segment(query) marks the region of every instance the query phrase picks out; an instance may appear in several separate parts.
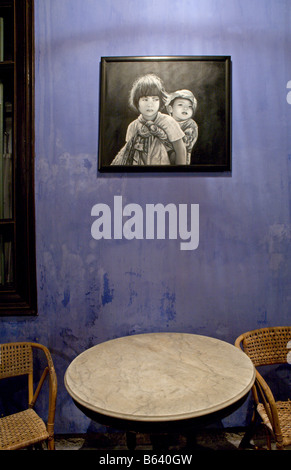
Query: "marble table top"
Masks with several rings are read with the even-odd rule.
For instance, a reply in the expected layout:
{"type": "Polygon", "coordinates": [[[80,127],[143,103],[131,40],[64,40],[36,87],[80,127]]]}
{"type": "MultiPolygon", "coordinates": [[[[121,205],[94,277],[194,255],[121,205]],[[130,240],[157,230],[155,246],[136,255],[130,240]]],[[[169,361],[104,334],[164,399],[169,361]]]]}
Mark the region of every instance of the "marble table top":
{"type": "Polygon", "coordinates": [[[255,370],[251,361],[241,350],[226,342],[213,338],[199,335],[178,333],[149,333],[118,338],[97,345],[83,352],[71,362],[65,374],[65,385],[68,392],[75,401],[90,410],[111,417],[130,420],[159,422],[200,417],[220,410],[235,403],[247,394],[254,382],[255,370]]]}

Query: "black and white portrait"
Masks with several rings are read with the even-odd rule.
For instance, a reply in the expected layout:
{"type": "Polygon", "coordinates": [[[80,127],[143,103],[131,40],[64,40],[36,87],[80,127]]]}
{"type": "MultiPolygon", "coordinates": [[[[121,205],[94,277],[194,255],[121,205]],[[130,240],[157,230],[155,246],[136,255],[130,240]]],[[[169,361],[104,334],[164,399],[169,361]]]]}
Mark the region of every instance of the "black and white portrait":
{"type": "Polygon", "coordinates": [[[230,84],[230,57],[105,57],[101,59],[100,115],[99,130],[99,171],[230,171],[231,162],[230,135],[230,113],[231,105],[230,84]]]}

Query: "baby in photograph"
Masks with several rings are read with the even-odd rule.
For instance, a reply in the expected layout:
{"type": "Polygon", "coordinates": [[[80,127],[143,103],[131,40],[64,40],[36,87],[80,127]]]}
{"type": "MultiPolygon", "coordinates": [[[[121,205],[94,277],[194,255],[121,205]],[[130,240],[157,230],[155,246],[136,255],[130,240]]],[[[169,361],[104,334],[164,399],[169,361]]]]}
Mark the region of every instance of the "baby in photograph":
{"type": "Polygon", "coordinates": [[[118,153],[110,165],[186,165],[187,153],[183,139],[185,135],[179,124],[174,118],[161,112],[161,111],[168,97],[161,79],[154,74],[147,74],[135,80],[130,93],[129,104],[139,115],[137,119],[130,123],[127,129],[126,138],[126,143],[118,153]]]}
{"type": "MultiPolygon", "coordinates": [[[[186,146],[187,154],[186,160],[186,164],[191,164],[191,155],[193,147],[197,140],[198,136],[198,124],[191,118],[194,116],[197,106],[197,101],[195,97],[191,91],[184,89],[182,90],[178,90],[174,92],[169,95],[166,104],[166,108],[170,116],[172,116],[179,124],[182,130],[185,134],[183,140],[186,146]]],[[[170,153],[170,160],[174,157],[171,151],[170,153]]]]}

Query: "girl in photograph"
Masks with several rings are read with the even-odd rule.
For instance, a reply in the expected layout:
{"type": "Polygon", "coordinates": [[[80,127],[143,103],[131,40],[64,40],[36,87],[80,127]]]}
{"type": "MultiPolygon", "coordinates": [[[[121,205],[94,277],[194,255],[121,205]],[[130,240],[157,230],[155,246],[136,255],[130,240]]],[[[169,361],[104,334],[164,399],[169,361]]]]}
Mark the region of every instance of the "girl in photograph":
{"type": "Polygon", "coordinates": [[[160,112],[166,101],[167,97],[163,84],[160,78],[153,74],[147,74],[137,79],[134,83],[130,92],[129,105],[140,115],[128,127],[126,135],[126,143],[114,159],[111,165],[186,165],[186,149],[183,141],[184,133],[177,122],[170,116],[160,112]],[[170,161],[168,151],[172,156],[170,161]]]}

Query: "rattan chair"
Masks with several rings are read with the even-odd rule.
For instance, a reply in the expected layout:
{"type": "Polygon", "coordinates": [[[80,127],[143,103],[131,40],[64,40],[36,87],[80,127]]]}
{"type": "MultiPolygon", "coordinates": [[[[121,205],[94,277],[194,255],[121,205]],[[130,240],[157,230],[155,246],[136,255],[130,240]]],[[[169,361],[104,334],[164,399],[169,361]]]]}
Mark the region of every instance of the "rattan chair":
{"type": "Polygon", "coordinates": [[[247,432],[240,446],[245,447],[252,436],[258,416],[260,417],[267,431],[267,447],[271,450],[271,436],[275,441],[277,449],[283,449],[287,446],[291,445],[291,402],[289,398],[287,401],[276,401],[269,386],[257,369],[259,366],[291,363],[289,359],[290,352],[289,350],[291,338],[291,327],[270,327],[250,331],[239,336],[235,341],[235,345],[243,350],[250,358],[256,368],[256,380],[252,390],[254,401],[254,412],[249,432],[247,432]]]}
{"type": "Polygon", "coordinates": [[[0,379],[4,379],[17,376],[28,375],[28,408],[22,411],[0,418],[0,450],[15,450],[36,445],[37,444],[46,441],[49,450],[54,450],[54,424],[56,404],[57,386],[57,379],[51,355],[48,349],[44,346],[36,343],[26,342],[19,342],[15,343],[6,343],[0,345],[0,379]],[[36,412],[34,406],[47,375],[49,379],[48,398],[48,417],[46,424],[36,412]],[[34,369],[33,362],[33,352],[37,353],[35,349],[40,350],[44,353],[46,361],[44,369],[37,387],[34,389],[33,373],[34,369]]]}

